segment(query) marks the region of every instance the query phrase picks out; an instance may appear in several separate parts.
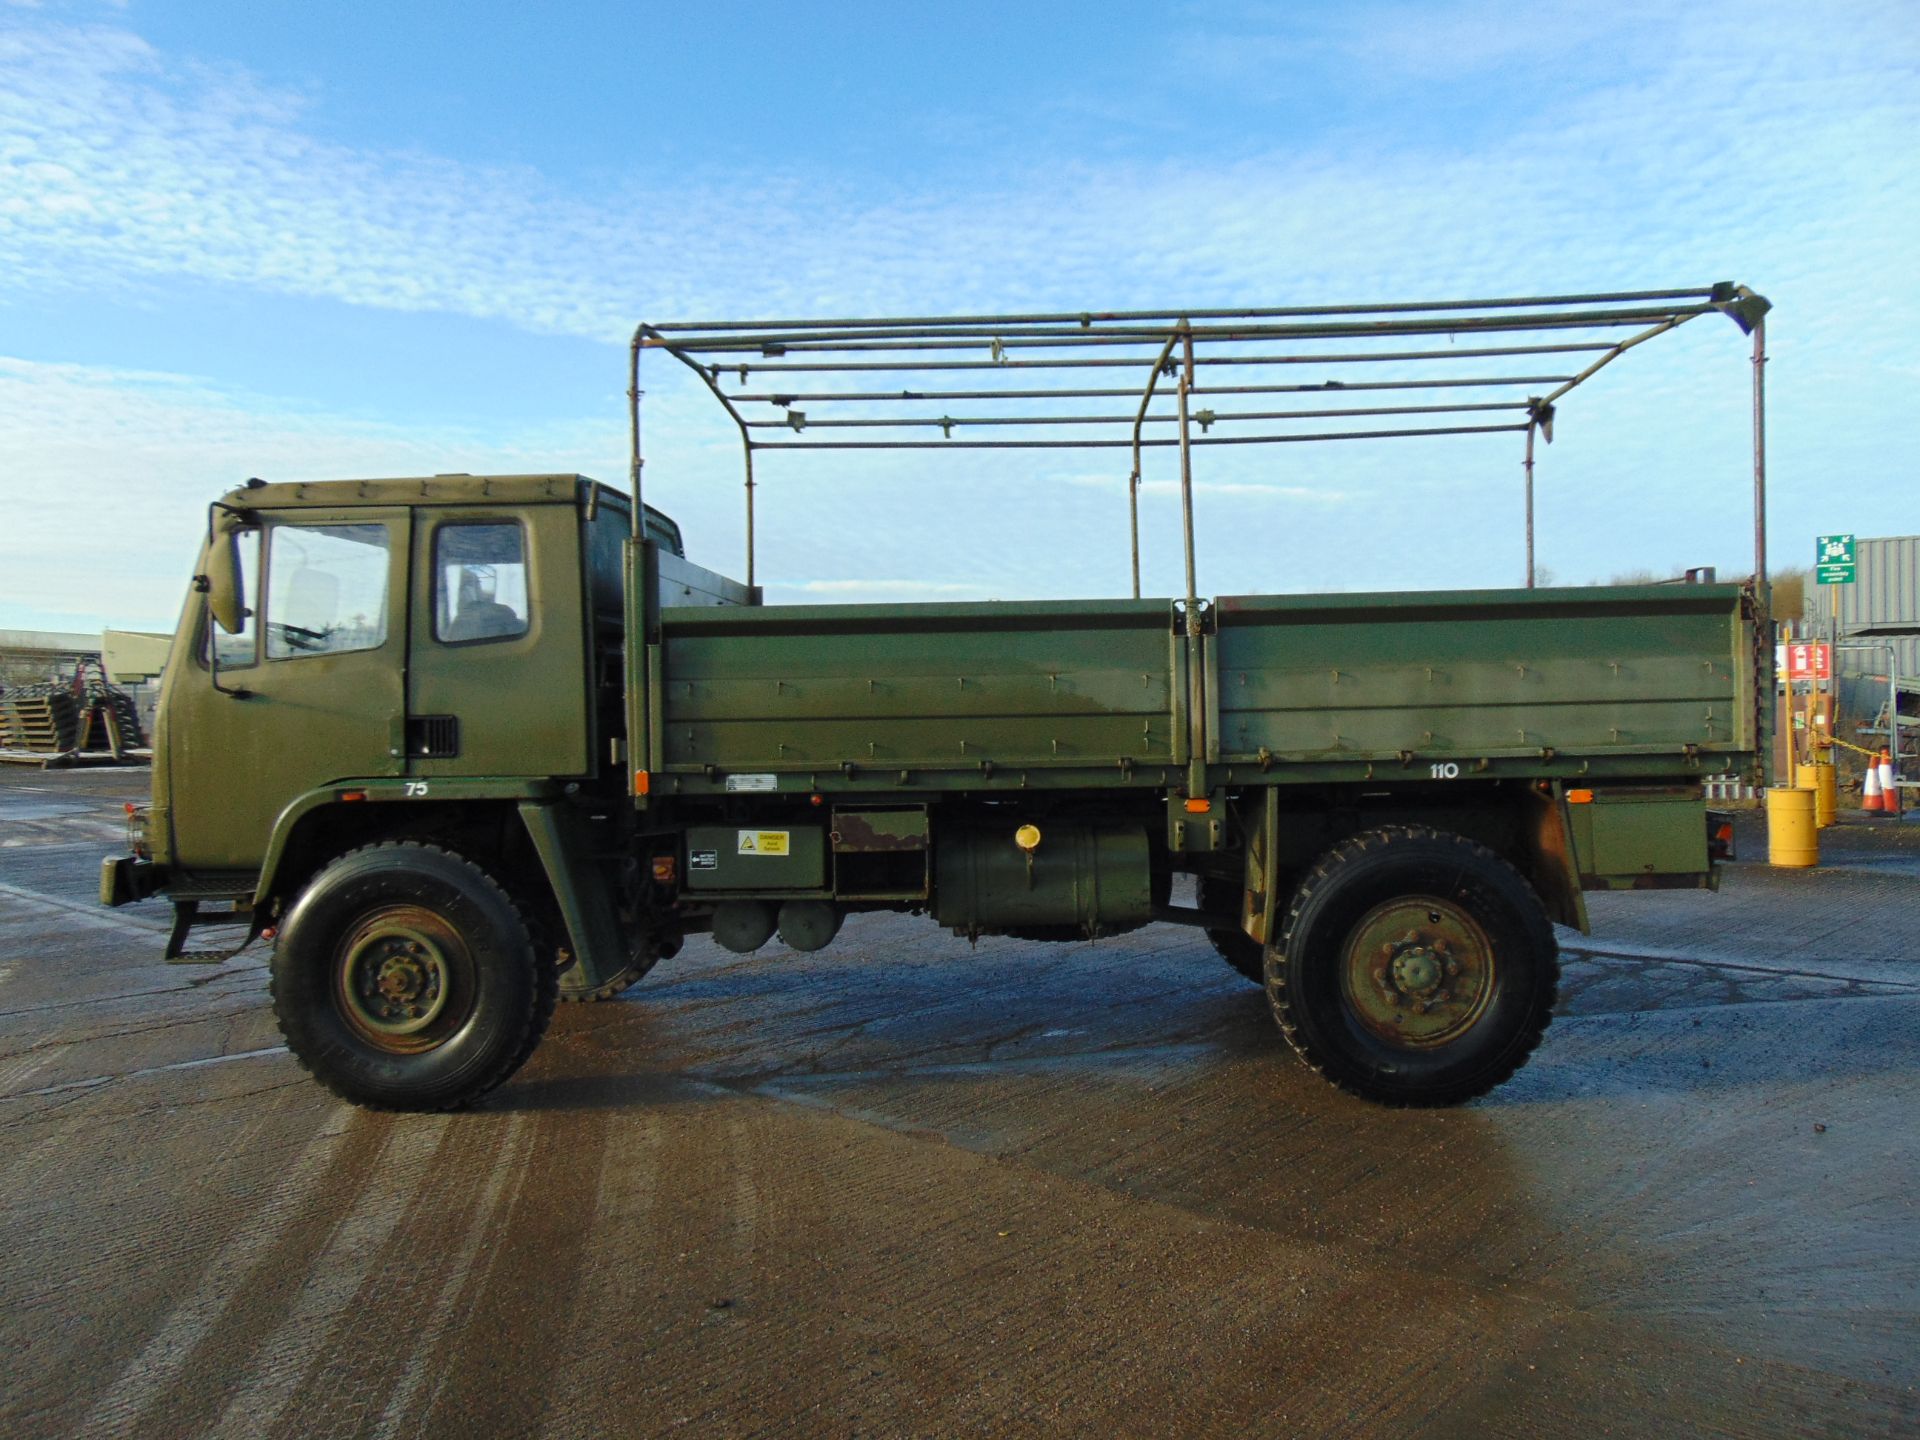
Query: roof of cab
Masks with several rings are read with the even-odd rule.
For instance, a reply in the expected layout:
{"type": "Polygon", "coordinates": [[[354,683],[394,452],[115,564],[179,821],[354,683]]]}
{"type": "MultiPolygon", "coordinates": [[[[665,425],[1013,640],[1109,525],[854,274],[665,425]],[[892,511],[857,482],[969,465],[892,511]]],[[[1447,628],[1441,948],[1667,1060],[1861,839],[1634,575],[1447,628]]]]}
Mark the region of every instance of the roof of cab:
{"type": "MultiPolygon", "coordinates": [[[[251,482],[222,496],[224,504],[251,509],[267,509],[374,504],[440,505],[496,503],[515,504],[550,502],[576,503],[585,496],[588,487],[599,483],[577,474],[478,476],[462,473],[417,477],[370,478],[262,484],[251,482]]],[[[600,485],[600,502],[627,512],[629,499],[624,492],[600,485]]]]}

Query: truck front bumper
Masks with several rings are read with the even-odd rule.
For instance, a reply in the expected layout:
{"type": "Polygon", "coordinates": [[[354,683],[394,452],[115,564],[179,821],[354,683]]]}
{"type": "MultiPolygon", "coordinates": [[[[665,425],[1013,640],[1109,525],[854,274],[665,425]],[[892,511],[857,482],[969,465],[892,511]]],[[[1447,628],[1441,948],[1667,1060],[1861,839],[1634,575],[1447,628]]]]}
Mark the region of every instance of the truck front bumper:
{"type": "Polygon", "coordinates": [[[137,856],[105,856],[102,862],[99,899],[103,906],[116,907],[148,898],[159,891],[165,883],[165,870],[151,861],[137,856]]]}

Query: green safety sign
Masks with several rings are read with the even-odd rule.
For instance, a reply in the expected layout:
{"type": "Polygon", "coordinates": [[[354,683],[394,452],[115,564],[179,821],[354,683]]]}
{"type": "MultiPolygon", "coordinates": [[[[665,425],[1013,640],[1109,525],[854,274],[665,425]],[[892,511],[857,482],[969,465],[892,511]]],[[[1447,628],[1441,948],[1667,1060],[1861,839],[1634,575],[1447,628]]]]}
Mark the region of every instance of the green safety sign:
{"type": "Polygon", "coordinates": [[[1825,585],[1854,583],[1855,577],[1855,536],[1850,534],[1817,537],[1816,572],[1817,583],[1825,585]]]}

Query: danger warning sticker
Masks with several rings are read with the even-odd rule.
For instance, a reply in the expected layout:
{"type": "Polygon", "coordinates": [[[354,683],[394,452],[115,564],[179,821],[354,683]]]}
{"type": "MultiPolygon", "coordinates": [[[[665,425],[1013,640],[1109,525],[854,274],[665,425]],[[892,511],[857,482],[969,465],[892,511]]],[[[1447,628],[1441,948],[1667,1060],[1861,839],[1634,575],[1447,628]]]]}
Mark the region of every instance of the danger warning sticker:
{"type": "Polygon", "coordinates": [[[737,853],[741,855],[786,856],[789,852],[789,831],[739,830],[737,853]]]}

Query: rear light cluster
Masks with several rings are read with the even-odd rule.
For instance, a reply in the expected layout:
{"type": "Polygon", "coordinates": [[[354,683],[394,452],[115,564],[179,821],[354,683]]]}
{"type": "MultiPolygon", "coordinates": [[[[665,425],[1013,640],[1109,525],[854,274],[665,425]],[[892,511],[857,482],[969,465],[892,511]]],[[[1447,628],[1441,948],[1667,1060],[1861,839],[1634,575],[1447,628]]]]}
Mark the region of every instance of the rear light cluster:
{"type": "Polygon", "coordinates": [[[130,802],[125,804],[128,848],[135,857],[144,860],[151,860],[151,854],[147,831],[148,809],[130,802]]]}

